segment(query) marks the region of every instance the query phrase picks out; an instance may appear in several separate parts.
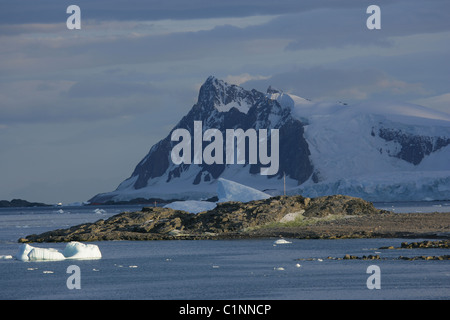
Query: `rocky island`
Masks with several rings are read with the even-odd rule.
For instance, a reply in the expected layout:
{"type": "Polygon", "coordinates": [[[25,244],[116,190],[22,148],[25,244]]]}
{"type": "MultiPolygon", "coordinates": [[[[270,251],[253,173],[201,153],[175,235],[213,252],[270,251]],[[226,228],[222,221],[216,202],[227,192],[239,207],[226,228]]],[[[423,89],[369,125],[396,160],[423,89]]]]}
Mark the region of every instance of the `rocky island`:
{"type": "Polygon", "coordinates": [[[0,200],[0,208],[22,207],[47,207],[52,205],[38,202],[30,202],[26,200],[20,199],[14,199],[10,201],[6,200],[0,200]]]}
{"type": "Polygon", "coordinates": [[[65,229],[60,229],[39,234],[34,234],[18,240],[23,243],[32,242],[50,242],[124,240],[222,239],[278,237],[280,236],[305,239],[313,238],[320,239],[389,237],[394,238],[448,238],[450,227],[450,215],[446,213],[410,214],[397,214],[375,208],[372,203],[358,198],[340,195],[309,198],[298,196],[279,196],[247,202],[232,201],[220,203],[213,209],[195,214],[169,208],[153,207],[144,207],[140,212],[123,212],[105,220],[101,219],[93,223],[85,223],[65,229]]]}

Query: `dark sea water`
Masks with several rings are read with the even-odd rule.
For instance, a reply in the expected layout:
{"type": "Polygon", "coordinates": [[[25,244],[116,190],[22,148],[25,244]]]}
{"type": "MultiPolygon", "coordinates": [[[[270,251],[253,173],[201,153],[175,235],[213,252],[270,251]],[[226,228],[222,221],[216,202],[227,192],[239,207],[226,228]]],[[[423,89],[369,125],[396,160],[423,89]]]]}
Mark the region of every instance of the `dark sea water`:
{"type": "MultiPolygon", "coordinates": [[[[288,238],[289,244],[274,244],[275,239],[250,240],[152,241],[120,241],[96,242],[102,252],[102,260],[73,260],[38,262],[24,262],[13,259],[0,259],[0,299],[107,299],[210,300],[245,299],[268,300],[326,299],[450,299],[450,261],[397,260],[398,256],[428,256],[449,254],[448,249],[414,249],[380,250],[379,247],[393,245],[398,247],[402,241],[413,241],[405,239],[300,240],[288,238]],[[80,289],[69,289],[66,282],[71,275],[67,270],[70,265],[78,265],[80,289]],[[346,254],[358,256],[376,254],[388,260],[328,260],[327,256],[342,257],[346,254]],[[366,272],[371,265],[378,265],[380,289],[369,289],[366,282],[372,274],[366,272]]],[[[15,255],[21,245],[16,242],[19,237],[105,218],[120,212],[140,209],[139,205],[131,207],[120,206],[116,207],[97,207],[0,209],[0,256],[15,255]]],[[[66,246],[62,243],[32,244],[38,247],[62,249],[66,246]]],[[[429,211],[437,211],[428,206],[429,211]]],[[[421,210],[427,209],[425,204],[421,210]]]]}

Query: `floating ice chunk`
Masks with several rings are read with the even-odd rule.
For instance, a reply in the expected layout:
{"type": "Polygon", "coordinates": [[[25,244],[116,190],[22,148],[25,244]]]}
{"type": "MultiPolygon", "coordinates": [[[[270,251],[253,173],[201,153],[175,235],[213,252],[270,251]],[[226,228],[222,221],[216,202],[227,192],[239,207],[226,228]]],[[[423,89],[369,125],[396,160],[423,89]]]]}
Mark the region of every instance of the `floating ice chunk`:
{"type": "Polygon", "coordinates": [[[62,253],[60,250],[49,248],[39,248],[26,244],[21,245],[18,251],[14,257],[18,260],[23,261],[56,261],[68,259],[99,259],[102,257],[98,246],[91,244],[85,244],[78,242],[69,242],[66,246],[62,253]]]}
{"type": "Polygon", "coordinates": [[[284,267],[274,267],[274,270],[280,271],[284,271],[285,270],[284,267]]]}
{"type": "Polygon", "coordinates": [[[106,210],[97,208],[97,209],[94,210],[94,213],[99,214],[106,214],[107,212],[106,210]]]}
{"type": "Polygon", "coordinates": [[[10,255],[0,255],[0,260],[8,260],[14,258],[10,255]]]}
{"type": "Polygon", "coordinates": [[[273,243],[278,244],[289,244],[293,242],[290,242],[284,239],[279,239],[277,240],[273,243]]]}
{"type": "Polygon", "coordinates": [[[64,260],[65,258],[63,254],[58,250],[51,248],[38,248],[34,247],[28,254],[28,257],[30,261],[55,261],[64,260]]]}
{"type": "Polygon", "coordinates": [[[98,246],[93,244],[86,244],[74,241],[67,244],[63,252],[64,257],[68,259],[100,259],[102,256],[98,246]]]}

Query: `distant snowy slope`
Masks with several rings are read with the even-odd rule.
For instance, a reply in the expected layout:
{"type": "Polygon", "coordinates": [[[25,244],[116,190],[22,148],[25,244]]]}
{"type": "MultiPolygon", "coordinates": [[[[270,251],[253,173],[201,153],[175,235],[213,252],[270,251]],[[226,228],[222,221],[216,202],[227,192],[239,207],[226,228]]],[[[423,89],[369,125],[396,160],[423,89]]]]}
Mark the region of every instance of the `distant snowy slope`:
{"type": "MultiPolygon", "coordinates": [[[[249,202],[249,201],[260,200],[270,198],[270,195],[239,183],[221,178],[219,178],[217,182],[217,193],[218,199],[217,203],[232,201],[249,202]]],[[[181,210],[192,213],[197,213],[214,209],[217,205],[216,202],[192,200],[186,200],[184,201],[175,201],[166,205],[165,208],[170,208],[176,210],[181,210]]]]}
{"type": "Polygon", "coordinates": [[[315,196],[337,194],[344,194],[362,197],[368,200],[381,201],[450,199],[450,114],[441,112],[413,104],[393,102],[364,102],[351,106],[340,103],[307,103],[294,95],[292,101],[301,101],[293,104],[286,98],[280,101],[288,101],[285,107],[290,107],[294,115],[309,124],[305,128],[305,137],[308,143],[315,169],[311,179],[300,186],[289,191],[290,195],[300,193],[306,196],[315,196]]]}
{"type": "Polygon", "coordinates": [[[255,200],[267,199],[270,198],[270,195],[250,187],[228,180],[219,177],[217,188],[218,198],[218,202],[237,201],[243,202],[247,202],[255,200]]]}

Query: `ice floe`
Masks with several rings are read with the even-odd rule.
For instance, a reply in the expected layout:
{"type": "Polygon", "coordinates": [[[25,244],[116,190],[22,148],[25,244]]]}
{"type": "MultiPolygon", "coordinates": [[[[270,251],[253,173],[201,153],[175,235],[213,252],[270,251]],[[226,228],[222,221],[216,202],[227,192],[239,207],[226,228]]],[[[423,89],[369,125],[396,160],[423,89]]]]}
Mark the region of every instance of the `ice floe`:
{"type": "Polygon", "coordinates": [[[22,244],[14,257],[18,260],[23,261],[57,261],[69,259],[100,259],[102,256],[100,250],[97,245],[91,244],[85,244],[78,242],[69,242],[63,251],[58,250],[53,248],[42,248],[34,247],[28,244],[22,244]]]}

